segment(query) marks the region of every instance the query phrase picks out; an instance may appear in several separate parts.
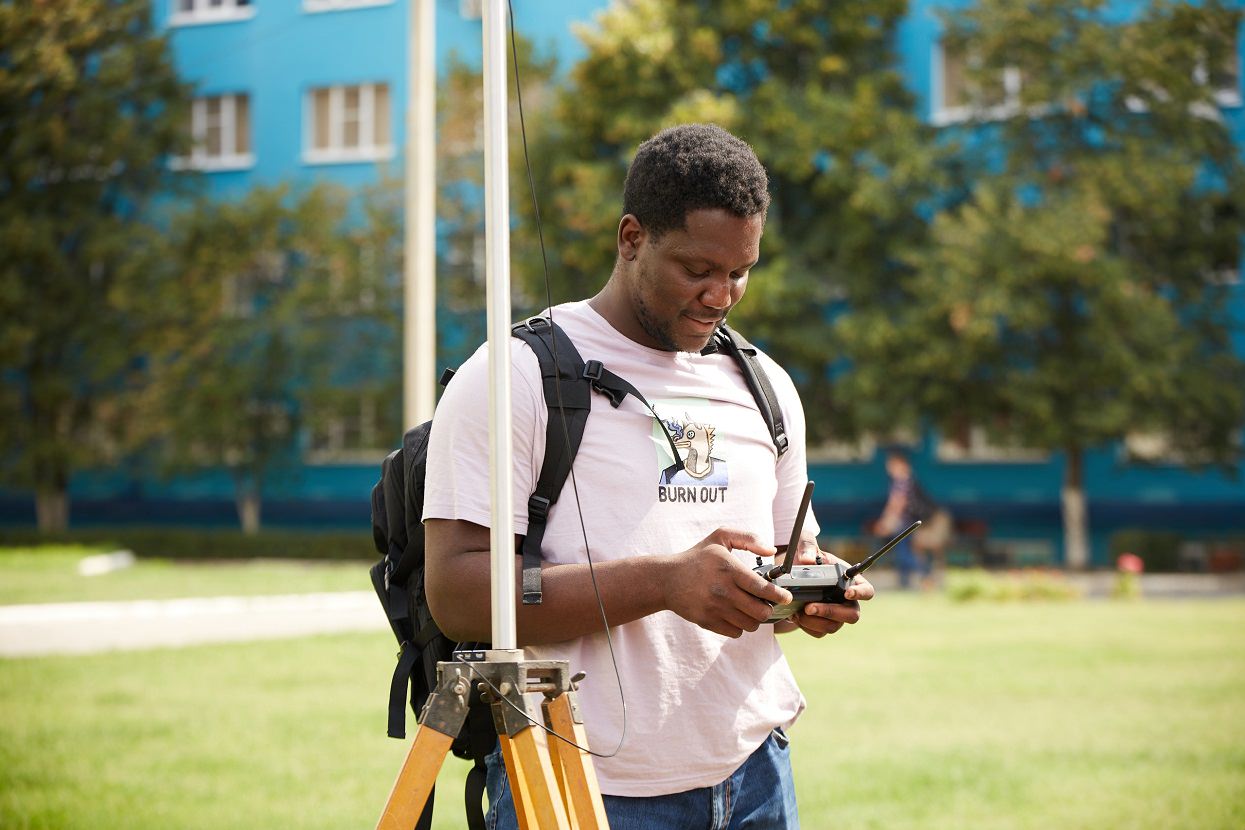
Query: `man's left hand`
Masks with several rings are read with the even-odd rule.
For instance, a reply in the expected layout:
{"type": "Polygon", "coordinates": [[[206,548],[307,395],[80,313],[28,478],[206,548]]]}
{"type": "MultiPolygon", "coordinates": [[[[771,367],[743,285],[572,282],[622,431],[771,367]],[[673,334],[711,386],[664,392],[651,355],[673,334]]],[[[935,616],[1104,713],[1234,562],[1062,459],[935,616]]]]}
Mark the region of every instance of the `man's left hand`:
{"type": "MultiPolygon", "coordinates": [[[[857,575],[845,592],[846,604],[817,602],[806,604],[801,610],[776,626],[779,631],[799,629],[817,638],[837,632],[844,624],[854,624],[860,620],[861,614],[860,602],[872,599],[876,593],[872,584],[861,575],[857,575]]],[[[801,565],[826,564],[834,561],[850,564],[830,553],[817,549],[816,545],[806,540],[801,546],[796,563],[801,565]]]]}

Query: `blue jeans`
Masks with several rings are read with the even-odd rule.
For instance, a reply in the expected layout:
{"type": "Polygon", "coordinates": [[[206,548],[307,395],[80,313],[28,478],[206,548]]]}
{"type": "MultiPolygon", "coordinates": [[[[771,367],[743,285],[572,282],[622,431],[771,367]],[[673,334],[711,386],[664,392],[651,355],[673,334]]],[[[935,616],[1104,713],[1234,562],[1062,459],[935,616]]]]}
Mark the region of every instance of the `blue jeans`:
{"type": "MultiPolygon", "coordinates": [[[[611,830],[798,830],[799,824],[787,737],[779,727],[730,777],[716,785],[663,796],[644,797],[602,796],[611,830]]],[[[517,830],[517,820],[502,756],[499,748],[486,759],[488,792],[490,808],[485,820],[489,830],[517,830]]]]}
{"type": "Polygon", "coordinates": [[[898,575],[899,588],[906,590],[910,589],[914,574],[919,580],[928,574],[927,562],[923,554],[919,554],[911,547],[911,538],[904,538],[892,550],[893,561],[898,575]]]}

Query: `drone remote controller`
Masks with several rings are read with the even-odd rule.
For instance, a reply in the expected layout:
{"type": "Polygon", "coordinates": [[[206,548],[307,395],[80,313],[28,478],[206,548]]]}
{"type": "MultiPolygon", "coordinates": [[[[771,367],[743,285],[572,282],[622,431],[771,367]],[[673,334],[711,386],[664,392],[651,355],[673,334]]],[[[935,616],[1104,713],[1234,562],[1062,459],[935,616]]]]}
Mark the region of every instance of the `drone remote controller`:
{"type": "Polygon", "coordinates": [[[860,563],[850,566],[841,562],[793,567],[804,520],[815,484],[810,481],[807,485],[798,511],[784,562],[779,566],[760,565],[754,570],[770,581],[792,593],[792,602],[774,606],[767,622],[774,623],[785,619],[801,610],[806,603],[814,602],[844,604],[849,603],[844,594],[856,575],[864,571],[923,523],[916,521],[860,563]]]}

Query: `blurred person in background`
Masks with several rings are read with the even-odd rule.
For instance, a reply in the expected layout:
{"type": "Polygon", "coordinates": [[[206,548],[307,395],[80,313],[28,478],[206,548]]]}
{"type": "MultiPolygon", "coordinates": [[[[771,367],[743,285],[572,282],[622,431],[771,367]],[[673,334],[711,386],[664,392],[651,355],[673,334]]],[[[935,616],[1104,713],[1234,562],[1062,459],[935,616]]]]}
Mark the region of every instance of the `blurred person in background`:
{"type": "Polygon", "coordinates": [[[951,517],[948,511],[939,507],[918,482],[907,454],[903,449],[894,448],[887,451],[885,465],[889,481],[888,495],[882,513],[873,526],[873,533],[878,536],[893,536],[918,519],[924,524],[914,535],[900,541],[893,550],[893,558],[898,574],[900,589],[913,588],[913,577],[922,580],[929,578],[936,562],[940,561],[950,536],[951,517]]]}

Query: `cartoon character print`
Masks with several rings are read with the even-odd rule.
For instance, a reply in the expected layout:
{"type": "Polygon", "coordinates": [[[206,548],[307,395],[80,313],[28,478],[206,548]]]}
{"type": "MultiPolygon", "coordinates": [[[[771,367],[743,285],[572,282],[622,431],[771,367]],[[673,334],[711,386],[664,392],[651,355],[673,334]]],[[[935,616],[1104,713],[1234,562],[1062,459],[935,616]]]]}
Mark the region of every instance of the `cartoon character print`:
{"type": "Polygon", "coordinates": [[[683,420],[663,418],[663,422],[673,439],[675,447],[680,453],[685,466],[681,471],[673,464],[662,471],[659,483],[665,485],[715,485],[724,486],[728,484],[727,465],[725,461],[712,455],[716,429],[708,423],[693,420],[685,411],[683,420]]]}

